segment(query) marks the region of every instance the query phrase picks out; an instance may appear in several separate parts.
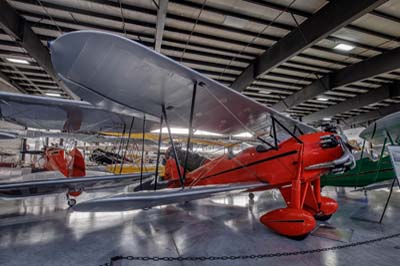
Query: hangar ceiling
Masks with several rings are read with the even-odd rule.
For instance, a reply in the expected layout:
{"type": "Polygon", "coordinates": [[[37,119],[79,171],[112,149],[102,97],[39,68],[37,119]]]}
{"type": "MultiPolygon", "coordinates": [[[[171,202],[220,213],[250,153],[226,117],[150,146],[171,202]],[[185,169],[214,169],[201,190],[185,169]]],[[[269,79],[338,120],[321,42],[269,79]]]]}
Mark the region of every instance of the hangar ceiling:
{"type": "Polygon", "coordinates": [[[260,102],[308,122],[315,122],[331,119],[350,125],[364,123],[400,109],[400,4],[400,0],[325,1],[321,0],[194,0],[187,1],[169,0],[0,0],[0,81],[3,89],[38,95],[71,98],[75,97],[58,81],[51,65],[46,43],[67,32],[85,29],[96,29],[121,34],[156,50],[260,102]]]}

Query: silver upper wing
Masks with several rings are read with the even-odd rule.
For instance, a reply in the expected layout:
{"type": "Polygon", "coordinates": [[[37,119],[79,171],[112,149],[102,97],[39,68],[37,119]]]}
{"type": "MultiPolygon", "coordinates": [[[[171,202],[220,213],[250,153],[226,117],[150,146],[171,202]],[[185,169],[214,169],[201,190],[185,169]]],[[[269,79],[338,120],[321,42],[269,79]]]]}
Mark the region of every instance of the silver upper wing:
{"type": "MultiPolygon", "coordinates": [[[[365,139],[374,144],[383,144],[384,140],[388,136],[396,143],[400,144],[400,112],[397,112],[386,116],[376,121],[361,132],[360,135],[361,138],[365,139]]],[[[388,143],[390,143],[388,138],[388,143]]]]}
{"type": "MultiPolygon", "coordinates": [[[[87,102],[36,96],[10,93],[0,92],[0,106],[1,118],[9,122],[17,123],[26,127],[45,129],[54,129],[69,132],[98,132],[102,131],[115,132],[121,132],[124,127],[129,128],[132,118],[131,116],[123,115],[119,113],[115,113],[95,107],[91,104],[87,102]]],[[[142,126],[142,119],[135,119],[133,128],[141,132],[142,126]]],[[[151,124],[147,123],[149,129],[151,124]]]]}
{"type": "Polygon", "coordinates": [[[314,128],[292,119],[233,90],[142,45],[126,38],[112,34],[94,31],[78,31],[62,35],[50,44],[53,65],[58,74],[67,86],[79,96],[97,106],[111,110],[137,113],[143,112],[153,119],[160,117],[162,104],[166,107],[170,125],[188,127],[189,114],[194,84],[198,84],[195,104],[193,125],[195,129],[206,130],[224,134],[231,134],[240,133],[245,131],[256,132],[266,131],[271,124],[271,116],[275,117],[289,130],[294,131],[296,125],[303,133],[315,132],[314,128]]]}

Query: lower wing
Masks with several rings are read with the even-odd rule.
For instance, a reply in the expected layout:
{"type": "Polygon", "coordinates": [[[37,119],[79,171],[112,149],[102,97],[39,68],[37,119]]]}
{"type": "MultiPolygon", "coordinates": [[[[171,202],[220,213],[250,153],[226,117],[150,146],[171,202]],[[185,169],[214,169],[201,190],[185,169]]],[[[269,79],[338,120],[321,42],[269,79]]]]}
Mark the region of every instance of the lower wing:
{"type": "MultiPolygon", "coordinates": [[[[64,178],[60,178],[48,180],[45,179],[39,180],[9,183],[0,183],[0,198],[18,198],[42,195],[58,193],[70,191],[80,191],[99,190],[127,186],[127,185],[139,183],[141,178],[139,174],[126,174],[122,175],[116,175],[98,176],[86,177],[64,178]]],[[[154,175],[154,173],[144,173],[141,180],[144,180],[154,175]]]]}
{"type": "Polygon", "coordinates": [[[384,181],[377,183],[376,183],[366,186],[355,189],[350,192],[366,191],[370,191],[385,188],[391,189],[390,188],[393,182],[393,179],[391,179],[389,180],[384,181]]]}
{"type": "Polygon", "coordinates": [[[264,183],[245,183],[243,184],[239,184],[219,185],[195,187],[183,189],[179,188],[169,189],[164,189],[159,191],[145,192],[138,192],[119,194],[114,196],[95,199],[79,203],[73,208],[75,211],[86,212],[100,212],[123,211],[140,209],[188,201],[206,198],[219,193],[240,190],[249,190],[269,186],[264,183]]]}

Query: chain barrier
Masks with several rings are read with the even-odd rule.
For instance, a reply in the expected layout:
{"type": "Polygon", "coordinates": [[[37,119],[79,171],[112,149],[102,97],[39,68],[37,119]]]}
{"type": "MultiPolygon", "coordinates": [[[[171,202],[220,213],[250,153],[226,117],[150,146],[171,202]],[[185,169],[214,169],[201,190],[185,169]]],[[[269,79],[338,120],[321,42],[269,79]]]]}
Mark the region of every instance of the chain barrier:
{"type": "Polygon", "coordinates": [[[199,261],[236,260],[259,259],[277,257],[283,257],[309,254],[318,253],[337,250],[369,244],[378,242],[398,237],[400,237],[400,233],[382,237],[374,239],[357,242],[352,243],[338,246],[331,247],[297,251],[293,252],[284,252],[261,254],[244,255],[230,256],[202,256],[186,257],[182,256],[170,257],[160,257],[156,256],[152,257],[144,256],[118,256],[112,257],[108,263],[102,264],[99,266],[114,266],[117,262],[122,260],[137,261],[199,261]]]}

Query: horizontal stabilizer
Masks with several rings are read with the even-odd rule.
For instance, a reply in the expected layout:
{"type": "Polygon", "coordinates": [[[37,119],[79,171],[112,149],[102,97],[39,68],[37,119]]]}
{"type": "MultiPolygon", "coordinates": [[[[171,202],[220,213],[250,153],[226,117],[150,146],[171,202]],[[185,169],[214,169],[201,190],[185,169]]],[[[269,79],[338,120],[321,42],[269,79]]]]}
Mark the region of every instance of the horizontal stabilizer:
{"type": "Polygon", "coordinates": [[[188,201],[209,197],[215,194],[225,192],[237,190],[248,190],[266,186],[265,183],[248,183],[244,184],[236,184],[212,186],[195,187],[183,189],[179,188],[173,189],[166,189],[158,191],[148,192],[139,192],[119,194],[111,197],[107,197],[91,200],[77,204],[73,209],[76,211],[85,212],[102,212],[123,211],[139,209],[188,201]]]}
{"type": "MultiPolygon", "coordinates": [[[[0,197],[5,198],[14,198],[34,196],[72,191],[85,191],[101,189],[106,189],[125,186],[138,183],[140,180],[140,174],[126,174],[122,175],[111,175],[101,176],[81,177],[67,178],[47,179],[8,183],[0,183],[0,197]]],[[[154,173],[145,173],[143,176],[143,180],[154,175],[154,173]]]]}

